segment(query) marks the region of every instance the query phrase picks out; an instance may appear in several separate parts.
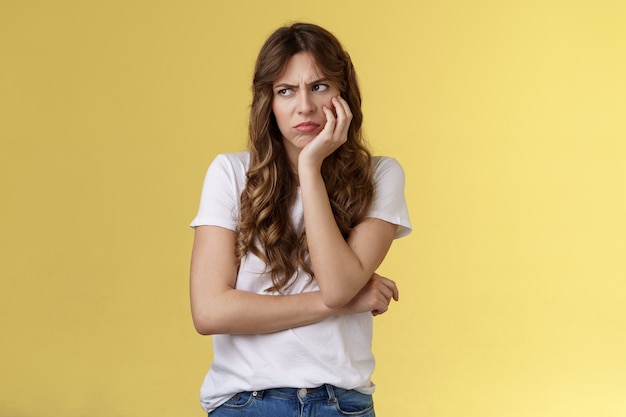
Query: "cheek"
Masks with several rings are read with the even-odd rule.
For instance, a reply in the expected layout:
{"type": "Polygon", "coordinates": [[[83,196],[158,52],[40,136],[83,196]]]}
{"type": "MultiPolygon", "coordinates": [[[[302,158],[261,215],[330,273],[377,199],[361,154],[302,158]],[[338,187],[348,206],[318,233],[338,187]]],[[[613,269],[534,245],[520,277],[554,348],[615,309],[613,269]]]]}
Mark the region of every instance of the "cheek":
{"type": "MultiPolygon", "coordinates": [[[[323,104],[329,109],[330,109],[334,116],[337,117],[337,114],[336,109],[332,102],[331,98],[328,98],[323,104]]],[[[322,111],[322,113],[324,117],[325,120],[326,118],[325,113],[322,111]]],[[[322,109],[322,108],[320,106],[320,109],[322,109]]]]}
{"type": "Polygon", "coordinates": [[[285,114],[284,110],[279,107],[281,106],[272,106],[272,111],[276,120],[277,123],[280,127],[285,121],[285,114]]]}

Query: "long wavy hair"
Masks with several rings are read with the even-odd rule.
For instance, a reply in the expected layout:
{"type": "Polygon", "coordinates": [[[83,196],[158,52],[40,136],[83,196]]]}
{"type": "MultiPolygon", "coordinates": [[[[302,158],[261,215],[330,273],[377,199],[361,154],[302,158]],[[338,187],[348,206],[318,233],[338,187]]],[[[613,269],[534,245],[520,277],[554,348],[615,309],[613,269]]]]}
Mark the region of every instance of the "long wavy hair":
{"type": "Polygon", "coordinates": [[[256,62],[253,83],[253,98],[250,111],[249,134],[250,166],[247,175],[247,182],[241,196],[240,222],[236,242],[236,255],[240,261],[249,251],[264,261],[271,276],[272,285],[267,292],[280,292],[294,282],[299,267],[312,276],[313,272],[308,262],[308,252],[305,232],[298,235],[291,219],[291,212],[297,193],[297,179],[290,166],[283,143],[283,139],[272,110],[273,84],[281,74],[290,58],[301,52],[310,52],[323,75],[338,85],[341,95],[349,104],[353,117],[349,128],[347,141],[323,161],[321,172],[325,183],[335,220],[344,238],[348,238],[352,229],[364,218],[373,198],[374,189],[372,177],[371,157],[362,135],[363,114],[361,108],[361,96],[354,68],[350,57],[335,36],[323,28],[313,24],[296,23],[277,29],[266,41],[261,49],[256,62]]]}

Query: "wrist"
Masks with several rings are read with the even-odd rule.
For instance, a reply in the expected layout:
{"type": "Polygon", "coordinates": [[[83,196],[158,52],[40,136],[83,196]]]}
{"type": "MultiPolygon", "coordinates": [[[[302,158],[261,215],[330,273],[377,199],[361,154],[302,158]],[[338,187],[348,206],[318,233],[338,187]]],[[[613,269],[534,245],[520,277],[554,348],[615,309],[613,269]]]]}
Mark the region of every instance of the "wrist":
{"type": "Polygon", "coordinates": [[[321,164],[317,164],[308,162],[299,162],[298,167],[298,175],[300,179],[305,178],[309,178],[317,176],[321,176],[321,164]]]}

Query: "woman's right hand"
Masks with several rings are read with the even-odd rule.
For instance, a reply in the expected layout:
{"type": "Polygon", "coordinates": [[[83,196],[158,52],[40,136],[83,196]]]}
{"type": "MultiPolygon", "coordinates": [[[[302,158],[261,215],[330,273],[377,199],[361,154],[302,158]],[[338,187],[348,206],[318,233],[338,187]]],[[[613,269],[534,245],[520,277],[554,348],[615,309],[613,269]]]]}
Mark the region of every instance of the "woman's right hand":
{"type": "Polygon", "coordinates": [[[352,301],[343,308],[347,314],[355,314],[369,311],[374,316],[385,313],[388,310],[391,299],[398,301],[399,297],[398,289],[394,281],[374,273],[367,283],[353,299],[352,301]]]}
{"type": "Polygon", "coordinates": [[[313,167],[315,171],[319,171],[324,159],[334,152],[347,141],[350,124],[353,116],[347,101],[340,96],[336,96],[331,98],[330,106],[323,106],[322,109],[326,119],[325,125],[321,132],[306,145],[304,147],[299,154],[298,159],[298,168],[313,167]]]}

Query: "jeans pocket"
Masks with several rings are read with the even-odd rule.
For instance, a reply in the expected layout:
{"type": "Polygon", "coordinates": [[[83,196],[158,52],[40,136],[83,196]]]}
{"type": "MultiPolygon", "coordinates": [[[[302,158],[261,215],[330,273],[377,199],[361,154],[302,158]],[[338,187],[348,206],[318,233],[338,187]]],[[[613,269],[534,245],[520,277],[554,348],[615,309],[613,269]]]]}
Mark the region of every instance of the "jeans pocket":
{"type": "Polygon", "coordinates": [[[371,395],[361,393],[352,389],[336,397],[335,407],[340,414],[348,416],[370,417],[374,417],[374,409],[373,400],[371,395]]]}
{"type": "Polygon", "coordinates": [[[254,398],[252,392],[242,392],[237,394],[236,394],[223,404],[222,403],[222,407],[236,409],[242,409],[248,407],[252,402],[254,398]]]}

